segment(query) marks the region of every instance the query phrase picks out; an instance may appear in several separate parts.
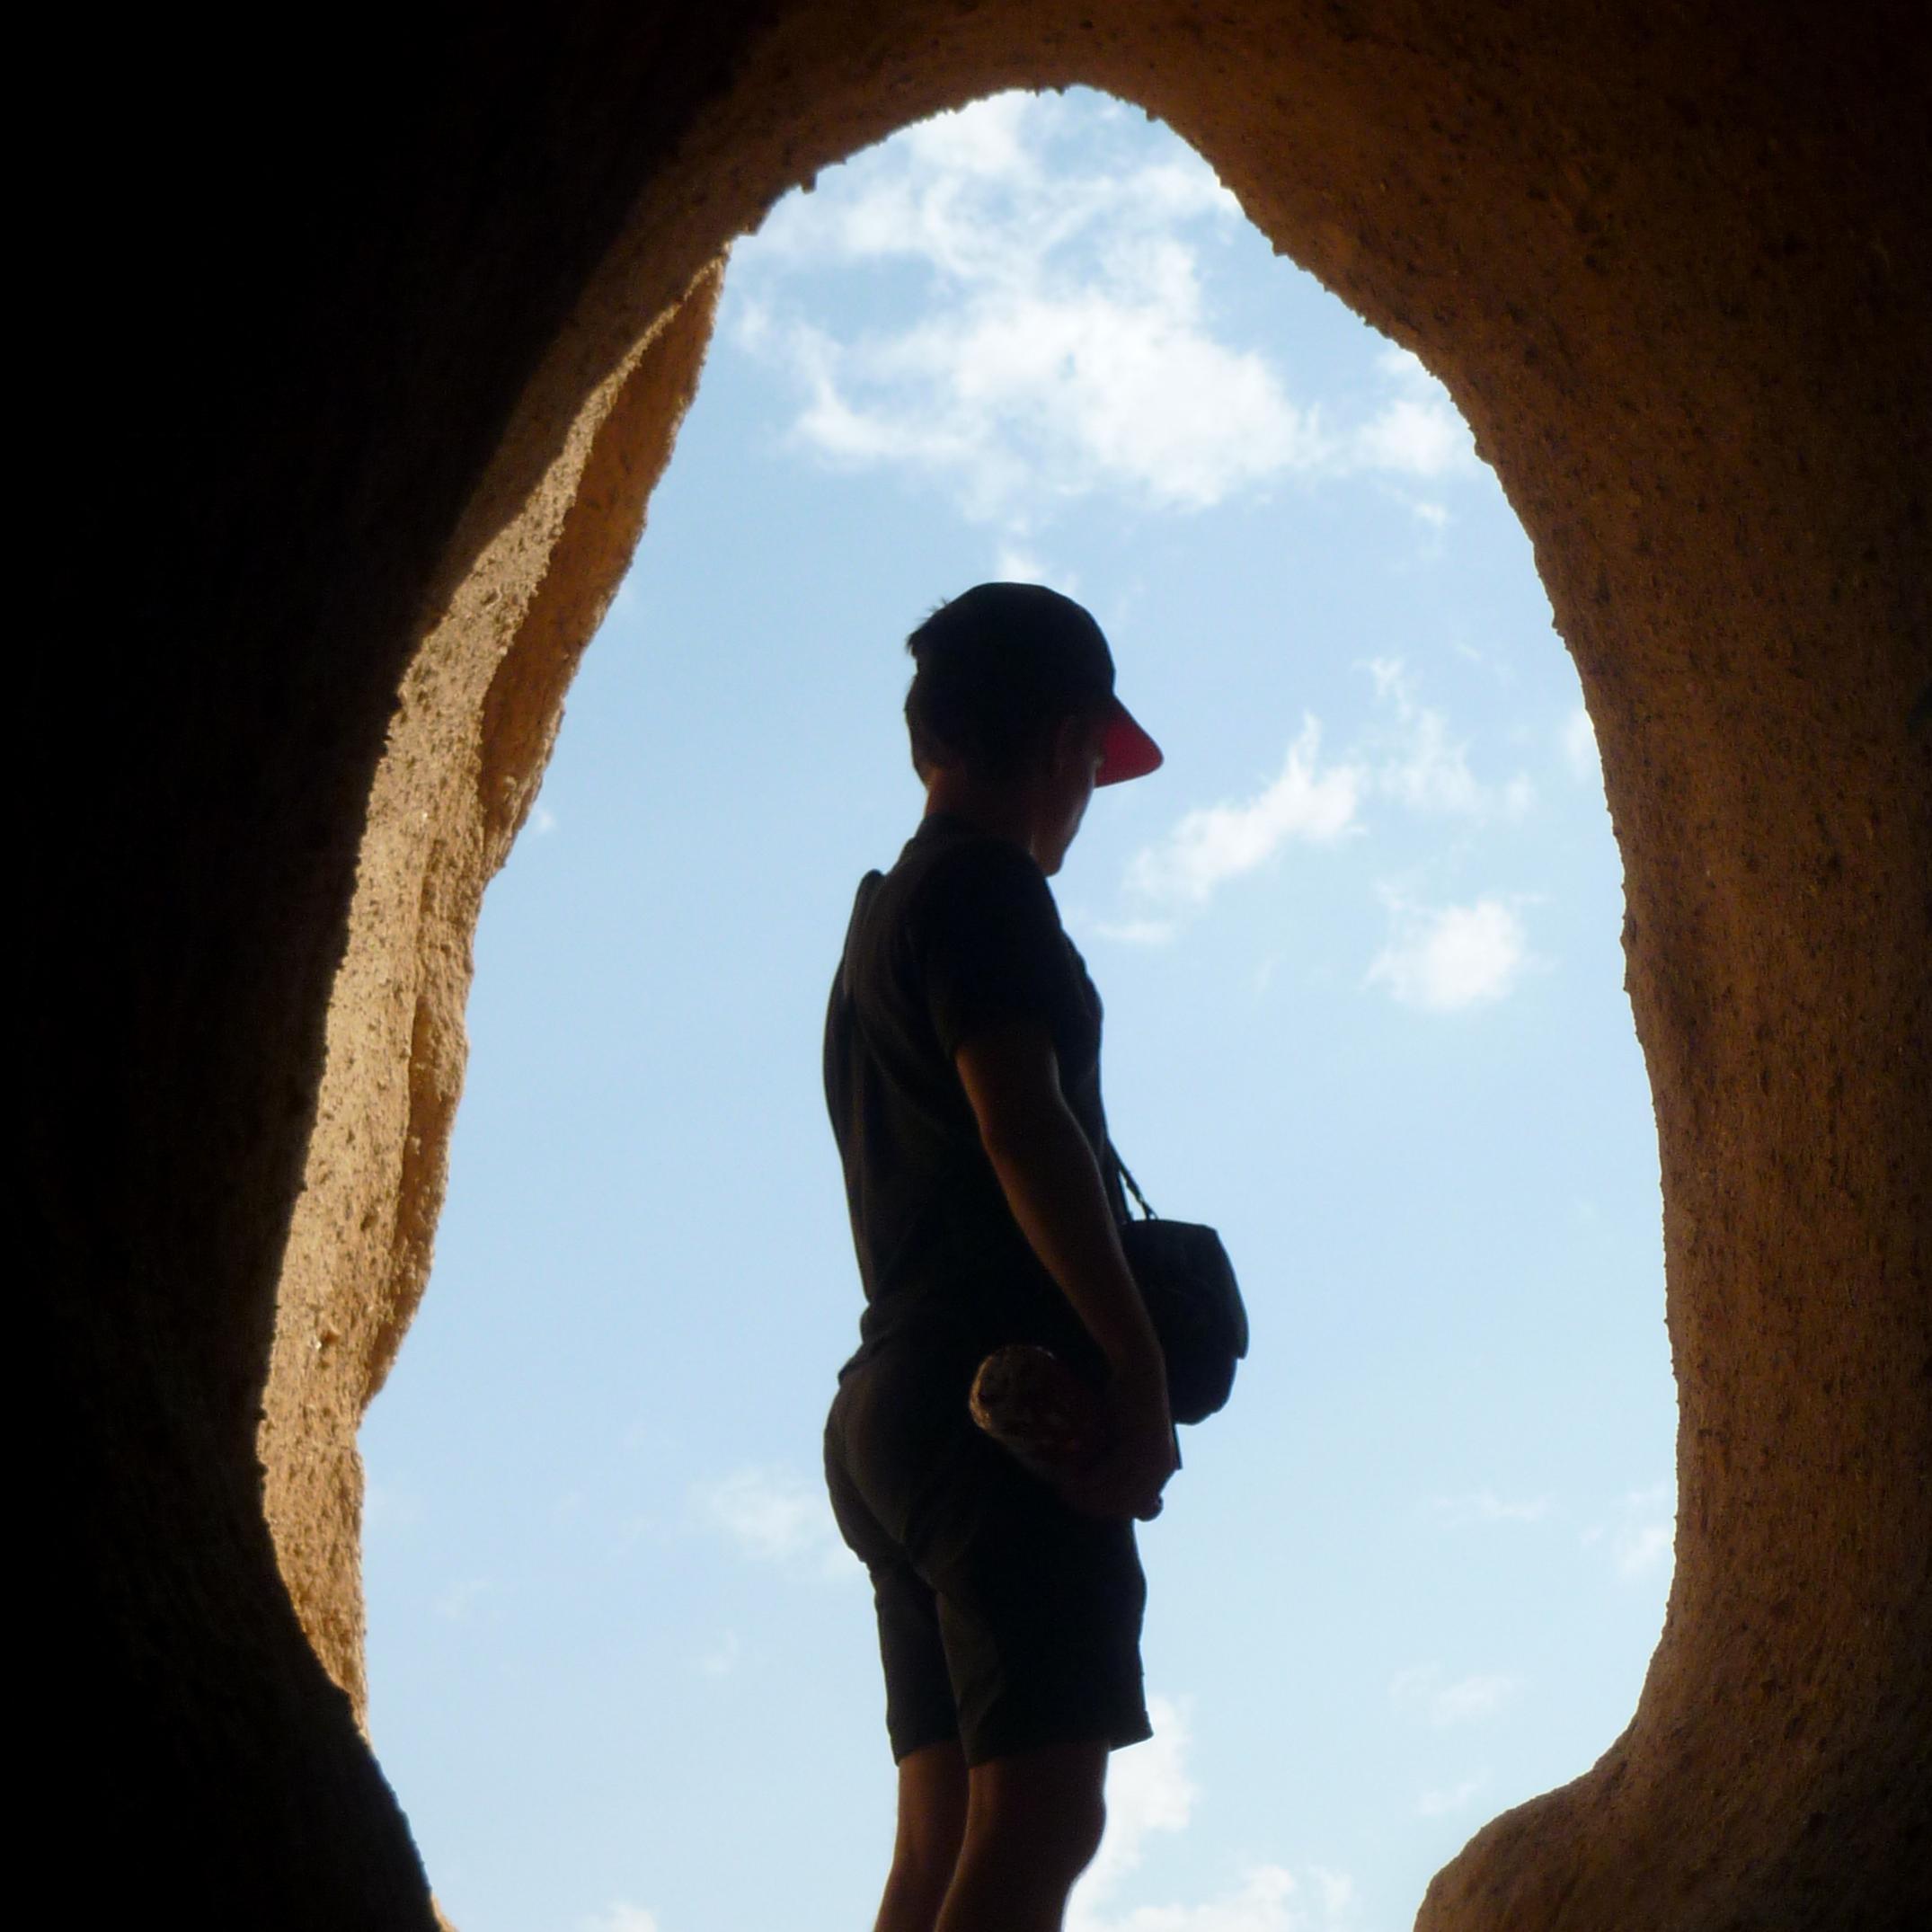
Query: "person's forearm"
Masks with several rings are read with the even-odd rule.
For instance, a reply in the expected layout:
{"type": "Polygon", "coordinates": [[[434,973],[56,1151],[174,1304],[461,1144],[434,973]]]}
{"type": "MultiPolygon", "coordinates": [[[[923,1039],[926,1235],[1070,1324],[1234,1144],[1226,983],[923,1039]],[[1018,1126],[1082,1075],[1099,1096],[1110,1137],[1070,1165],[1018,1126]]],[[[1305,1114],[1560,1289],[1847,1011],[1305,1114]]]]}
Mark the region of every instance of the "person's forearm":
{"type": "Polygon", "coordinates": [[[986,1142],[988,1154],[1016,1222],[1118,1376],[1137,1380],[1165,1379],[1165,1366],[1157,1337],[1121,1247],[1098,1165],[1077,1119],[1064,1103],[1033,1109],[986,1142]]]}

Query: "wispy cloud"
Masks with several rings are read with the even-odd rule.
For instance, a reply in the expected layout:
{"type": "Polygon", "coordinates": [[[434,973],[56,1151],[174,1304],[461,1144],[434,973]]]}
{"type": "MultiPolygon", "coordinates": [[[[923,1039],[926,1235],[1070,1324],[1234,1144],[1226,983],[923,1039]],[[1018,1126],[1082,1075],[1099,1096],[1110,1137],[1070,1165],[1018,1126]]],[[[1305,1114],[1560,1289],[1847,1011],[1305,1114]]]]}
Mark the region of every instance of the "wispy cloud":
{"type": "Polygon", "coordinates": [[[1141,1864],[1148,1838],[1156,1832],[1181,1832],[1190,1824],[1199,1793],[1186,1768],[1192,1744],[1192,1698],[1151,1695],[1148,1709],[1155,1733],[1150,1741],[1110,1759],[1107,1788],[1107,1822],[1102,1844],[1074,1896],[1077,1915],[1115,1892],[1123,1879],[1141,1864]]]}
{"type": "Polygon", "coordinates": [[[1067,1921],[1069,1932],[1351,1932],[1355,1924],[1356,1887],[1346,1874],[1309,1866],[1305,1880],[1279,1864],[1252,1866],[1236,1886],[1201,1903],[1144,1905],[1115,1917],[1098,1917],[1069,1910],[1067,1921]]]}
{"type": "Polygon", "coordinates": [[[1534,788],[1527,775],[1519,774],[1499,787],[1478,781],[1469,767],[1467,740],[1453,740],[1444,713],[1420,702],[1416,678],[1400,658],[1376,658],[1368,663],[1378,703],[1392,713],[1392,722],[1370,733],[1364,749],[1372,761],[1377,788],[1414,811],[1475,820],[1522,816],[1534,802],[1534,788]]]}
{"type": "Polygon", "coordinates": [[[692,1501],[702,1520],[728,1538],[749,1560],[775,1566],[791,1574],[837,1581],[859,1578],[864,1573],[838,1535],[822,1484],[782,1468],[749,1466],[724,1476],[693,1485],[692,1501]]]}
{"type": "Polygon", "coordinates": [[[1671,1555],[1674,1543],[1674,1522],[1654,1521],[1635,1526],[1620,1527],[1612,1533],[1610,1542],[1612,1559],[1618,1575],[1626,1580],[1635,1580],[1661,1568],[1671,1555]]]}
{"type": "Polygon", "coordinates": [[[1150,946],[1165,944],[1172,941],[1181,929],[1182,922],[1174,917],[1130,917],[1127,918],[1095,920],[1094,929],[1105,938],[1126,944],[1150,946]]]}
{"type": "Polygon", "coordinates": [[[1383,889],[1390,920],[1389,939],[1368,968],[1367,984],[1385,986],[1398,1003],[1443,1014],[1499,1000],[1514,989],[1531,960],[1524,925],[1518,913],[1500,898],[1487,895],[1469,904],[1427,908],[1414,904],[1394,888],[1383,889]]]}
{"type": "MultiPolygon", "coordinates": [[[[1347,444],[1349,457],[1358,466],[1386,470],[1404,476],[1431,480],[1476,466],[1472,437],[1440,383],[1411,350],[1391,345],[1378,355],[1378,368],[1393,391],[1370,417],[1352,432],[1347,444]]],[[[1427,521],[1447,517],[1438,504],[1412,505],[1427,521]]]]}
{"type": "Polygon", "coordinates": [[[1609,1520],[1588,1526],[1580,1535],[1584,1546],[1602,1553],[1618,1581],[1634,1583],[1651,1577],[1669,1565],[1674,1555],[1676,1486],[1672,1478],[1627,1492],[1616,1503],[1609,1520]]]}
{"type": "Polygon", "coordinates": [[[1486,1776],[1479,1775],[1461,1781],[1451,1786],[1426,1790],[1420,1795],[1416,1806],[1417,1815],[1426,1819],[1446,1816],[1466,1808],[1480,1792],[1486,1782],[1486,1776]]]}
{"type": "Polygon", "coordinates": [[[1436,1663],[1405,1668],[1391,1681],[1388,1693],[1391,1703],[1400,1713],[1419,1715],[1434,1727],[1445,1728],[1485,1718],[1498,1712],[1521,1690],[1523,1679],[1513,1673],[1478,1673],[1450,1679],[1436,1663]]]}
{"type": "Polygon", "coordinates": [[[1124,1905],[1118,1897],[1139,1866],[1150,1834],[1186,1830],[1201,1794],[1187,1772],[1192,1743],[1192,1700],[1156,1696],[1148,1700],[1156,1734],[1149,1742],[1113,1755],[1108,1769],[1106,1829],[1101,1848],[1072,1893],[1067,1919],[1068,1932],[1341,1932],[1352,1926],[1356,1888],[1347,1875],[1311,1866],[1304,1877],[1273,1862],[1250,1865],[1229,1888],[1203,1902],[1124,1905]]]}
{"type": "Polygon", "coordinates": [[[1551,1505],[1548,1497],[1517,1500],[1506,1499],[1486,1489],[1454,1496],[1431,1498],[1428,1506],[1432,1516],[1446,1529],[1458,1529],[1477,1525],[1514,1522],[1529,1523],[1544,1520],[1550,1512],[1551,1505]]]}
{"type": "Polygon", "coordinates": [[[660,1932],[659,1920],[651,1911],[625,1901],[615,1901],[601,1911],[580,1919],[579,1922],[579,1932],[660,1932]]]}
{"type": "Polygon", "coordinates": [[[1034,551],[1016,542],[1002,542],[996,550],[994,577],[1000,581],[1045,584],[1074,598],[1079,594],[1079,573],[1069,570],[1056,570],[1045,563],[1034,551]]]}
{"type": "MultiPolygon", "coordinates": [[[[1145,946],[1170,942],[1227,882],[1260,869],[1291,844],[1325,845],[1366,830],[1369,802],[1384,797],[1419,815],[1454,818],[1467,825],[1522,817],[1533,802],[1533,787],[1522,773],[1500,784],[1481,781],[1470,767],[1468,741],[1453,737],[1443,713],[1420,703],[1414,678],[1400,658],[1378,658],[1369,661],[1379,718],[1359,731],[1347,749],[1325,762],[1321,722],[1307,713],[1278,772],[1250,796],[1188,808],[1166,834],[1133,855],[1122,879],[1122,913],[1095,924],[1103,937],[1145,946]]],[[[1396,929],[1370,974],[1406,1002],[1442,1011],[1502,995],[1527,962],[1520,916],[1499,900],[1426,913],[1393,892],[1385,892],[1396,929]]]]}
{"type": "Polygon", "coordinates": [[[1579,705],[1567,717],[1560,730],[1560,741],[1564,758],[1577,782],[1601,784],[1600,757],[1593,725],[1586,709],[1579,705]]]}
{"type": "Polygon", "coordinates": [[[1130,903],[1145,909],[1127,923],[1101,928],[1109,937],[1150,940],[1171,935],[1182,916],[1198,910],[1226,881],[1259,868],[1290,843],[1326,844],[1343,837],[1354,825],[1363,782],[1362,770],[1351,764],[1322,765],[1319,722],[1310,715],[1286,750],[1281,770],[1249,798],[1190,809],[1163,838],[1135,855],[1127,870],[1123,889],[1130,903]]]}
{"type": "Polygon", "coordinates": [[[1114,111],[1100,102],[1006,94],[938,117],[820,178],[814,194],[788,199],[734,255],[738,346],[785,371],[802,398],[793,429],[798,444],[837,465],[899,466],[941,483],[970,517],[1022,526],[1065,500],[1105,489],[1161,508],[1203,509],[1285,475],[1366,473],[1434,481],[1474,462],[1467,434],[1440,386],[1407,352],[1390,350],[1376,364],[1373,394],[1328,417],[1294,397],[1268,358],[1226,337],[1207,292],[1206,247],[1241,218],[1238,204],[1199,157],[1118,146],[1097,165],[1090,144],[1114,111]],[[806,309],[802,278],[832,264],[913,270],[921,296],[896,327],[874,324],[842,333],[806,309]],[[1077,161],[1063,151],[1069,136],[1089,143],[1077,161]]]}

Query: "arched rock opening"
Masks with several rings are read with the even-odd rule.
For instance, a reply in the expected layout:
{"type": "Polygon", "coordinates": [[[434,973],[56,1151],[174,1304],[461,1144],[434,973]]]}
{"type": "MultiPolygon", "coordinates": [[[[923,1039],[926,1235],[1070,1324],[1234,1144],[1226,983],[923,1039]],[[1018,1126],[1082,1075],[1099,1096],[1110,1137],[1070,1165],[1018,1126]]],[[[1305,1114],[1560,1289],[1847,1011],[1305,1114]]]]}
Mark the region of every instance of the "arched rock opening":
{"type": "Polygon", "coordinates": [[[1928,1798],[1928,882],[1932,879],[1927,686],[1926,139],[1903,8],[1731,30],[1727,10],[1593,7],[1534,21],[1502,4],[1231,4],[773,0],[692,11],[586,4],[313,44],[299,93],[225,93],[179,42],[152,50],[170,112],[128,102],[132,216],[120,271],[193,288],[151,350],[173,382],[116,400],[147,460],[130,489],[138,640],[95,704],[103,757],[58,908],[69,952],[40,996],[50,1123],[36,1157],[68,1367],[98,1713],[77,1734],[117,1740],[84,1773],[151,1856],[130,1888],[184,1885],[284,1923],[428,1923],[427,1893],[401,1815],[361,1738],[354,1428],[421,1292],[459,1069],[468,932],[543,763],[571,669],[624,564],[702,358],[717,251],[795,182],[913,119],[1003,86],[1090,84],[1158,112],[1210,160],[1263,232],[1448,382],[1524,523],[1595,721],[1626,881],[1628,981],[1657,1104],[1679,1427],[1678,1568],[1664,1633],[1633,1723],[1587,1776],[1492,1823],[1431,1889],[1428,1927],[1866,1923],[1922,1884],[1928,1798]]]}

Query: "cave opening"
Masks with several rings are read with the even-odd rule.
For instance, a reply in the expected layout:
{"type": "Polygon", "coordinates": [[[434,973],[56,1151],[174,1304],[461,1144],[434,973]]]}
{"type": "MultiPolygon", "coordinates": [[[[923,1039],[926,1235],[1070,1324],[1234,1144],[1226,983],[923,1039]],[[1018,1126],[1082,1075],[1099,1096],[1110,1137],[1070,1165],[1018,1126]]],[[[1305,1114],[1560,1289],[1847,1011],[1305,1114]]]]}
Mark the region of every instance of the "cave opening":
{"type": "MultiPolygon", "coordinates": [[[[1625,880],[1624,972],[1656,1123],[1679,1496],[1666,1619],[1631,1720],[1587,1772],[1493,1818],[1429,1882],[1424,1931],[1924,1922],[1932,1603],[1923,1535],[1931,1459],[1928,1026],[1927,366],[1923,86],[1906,9],[1651,12],[1302,4],[966,0],[944,8],[820,0],[678,9],[627,3],[426,16],[393,33],[308,32],[297,58],[241,77],[223,20],[131,23],[76,61],[116,191],[107,227],[81,210],[55,280],[79,487],[52,492],[86,541],[110,465],[119,581],[91,633],[29,656],[53,686],[34,744],[60,798],[26,1001],[34,1311],[54,1316],[58,1473],[79,1600],[54,1612],[82,1649],[34,1742],[55,1832],[105,1817],[115,1852],[85,1869],[129,1918],[177,1896],[242,1923],[431,1926],[424,1864],[366,1727],[360,1427],[421,1296],[464,1062],[472,943],[483,890],[530,813],[564,687],[622,572],[704,357],[722,250],[791,189],[906,125],[1006,87],[1089,84],[1147,105],[1205,155],[1263,234],[1445,382],[1511,498],[1588,701],[1625,880]]],[[[1130,1109],[1132,973],[1116,960],[1112,1095],[1130,1109]]],[[[1163,1204],[1227,1214],[1151,1146],[1163,1204]]],[[[1159,679],[1164,642],[1121,614],[1121,657],[1159,679]]],[[[1202,1775],[1201,1830],[1237,1786],[1202,1775]]],[[[1271,1828],[1252,1856],[1297,1857],[1271,1828]]],[[[1427,1675],[1404,1690],[1428,1728],[1427,1675]]]]}
{"type": "Polygon", "coordinates": [[[736,253],[706,370],[632,570],[572,689],[572,719],[479,925],[470,1065],[431,1292],[365,1432],[372,1729],[454,1918],[470,1932],[567,1911],[608,1927],[745,1922],[811,1897],[848,1919],[882,1869],[890,1809],[867,1609],[851,1560],[826,1543],[809,1450],[857,1301],[815,1069],[824,979],[857,873],[896,851],[917,809],[898,717],[904,631],[938,598],[979,577],[1045,574],[1094,604],[1140,713],[1166,723],[1167,777],[1099,802],[1055,891],[1107,1002],[1109,1117],[1158,1206],[1219,1221],[1250,1283],[1258,1343],[1229,1413],[1188,1440],[1184,1488],[1148,1537],[1148,1666],[1168,1744],[1118,1760],[1117,1836],[1085,1923],[1099,1928],[1140,1901],[1266,1914],[1291,1883],[1326,1922],[1402,1921],[1429,1875],[1487,1814],[1585,1768],[1634,1704],[1668,1578],[1673,1395],[1662,1331],[1654,1133],[1617,951],[1622,887],[1585,714],[1520,527],[1434,378],[1267,246],[1189,148],[1107,96],[994,96],[827,172],[736,253]],[[783,1852],[727,1892],[705,1831],[724,1793],[783,1852]],[[1245,1697],[1236,1665],[1275,1660],[1245,1697]]]}

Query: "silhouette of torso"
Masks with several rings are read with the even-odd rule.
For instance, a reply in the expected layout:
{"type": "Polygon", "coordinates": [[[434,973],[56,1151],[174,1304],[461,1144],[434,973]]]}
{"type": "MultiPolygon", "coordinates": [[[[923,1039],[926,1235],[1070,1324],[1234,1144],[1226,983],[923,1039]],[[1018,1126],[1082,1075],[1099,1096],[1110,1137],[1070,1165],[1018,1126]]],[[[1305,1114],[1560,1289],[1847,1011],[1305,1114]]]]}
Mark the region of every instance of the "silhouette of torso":
{"type": "Polygon", "coordinates": [[[963,1369],[1001,1343],[1036,1340],[1077,1362],[1095,1363],[1091,1339],[1012,1217],[953,1061],[959,1044],[993,1024],[1026,1015],[1045,1023],[1056,1050],[1062,1092],[1099,1160],[1107,1139],[1098,1077],[1102,1005],[1077,950],[1063,930],[1046,878],[1024,846],[944,812],[928,813],[889,873],[868,873],[861,882],[829,1004],[824,1041],[824,1091],[844,1169],[855,1248],[865,1296],[859,1347],[839,1376],[883,1350],[924,1352],[963,1369]]]}

